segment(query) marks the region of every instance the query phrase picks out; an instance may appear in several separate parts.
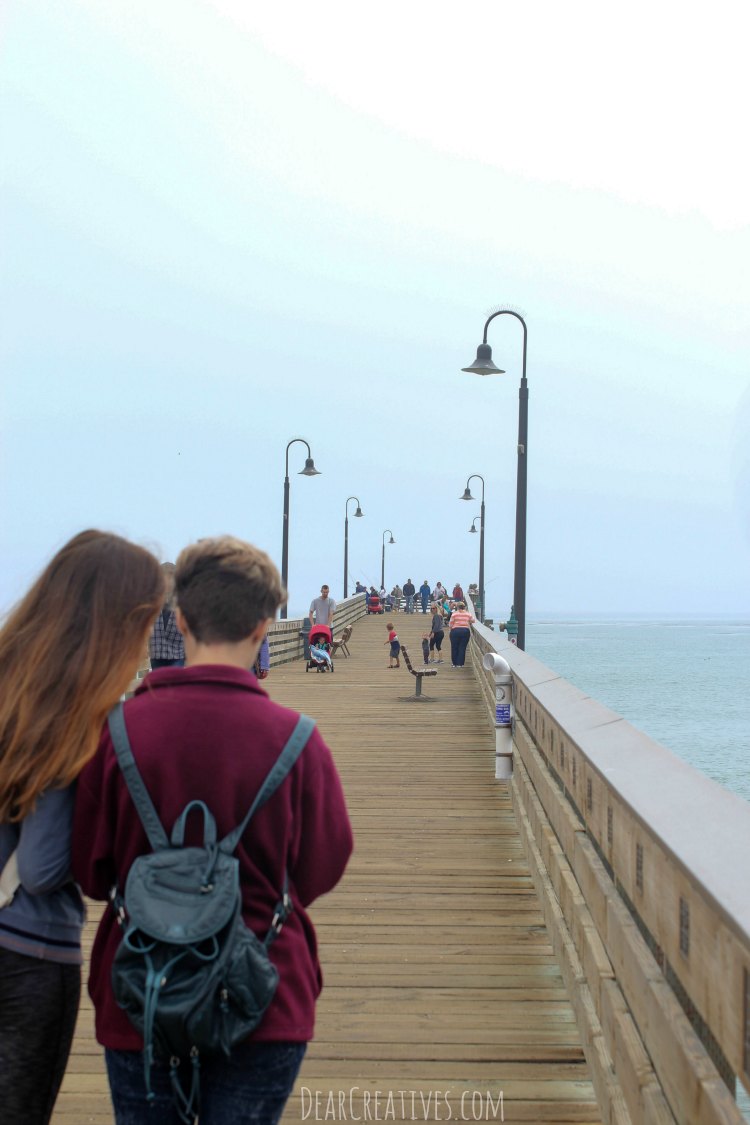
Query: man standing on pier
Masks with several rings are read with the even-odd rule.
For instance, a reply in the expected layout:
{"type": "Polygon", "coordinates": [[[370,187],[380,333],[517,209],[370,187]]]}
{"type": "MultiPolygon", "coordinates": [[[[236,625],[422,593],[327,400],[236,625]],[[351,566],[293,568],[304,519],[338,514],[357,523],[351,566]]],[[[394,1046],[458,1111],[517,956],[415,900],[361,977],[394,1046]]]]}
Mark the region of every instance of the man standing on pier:
{"type": "Polygon", "coordinates": [[[404,583],[403,591],[406,601],[405,613],[413,613],[414,609],[414,598],[416,589],[410,577],[405,585],[404,583]]]}
{"type": "Polygon", "coordinates": [[[310,621],[311,625],[315,624],[328,626],[333,633],[333,621],[336,602],[329,595],[329,586],[324,584],[321,588],[321,595],[312,600],[309,613],[310,621]]]}

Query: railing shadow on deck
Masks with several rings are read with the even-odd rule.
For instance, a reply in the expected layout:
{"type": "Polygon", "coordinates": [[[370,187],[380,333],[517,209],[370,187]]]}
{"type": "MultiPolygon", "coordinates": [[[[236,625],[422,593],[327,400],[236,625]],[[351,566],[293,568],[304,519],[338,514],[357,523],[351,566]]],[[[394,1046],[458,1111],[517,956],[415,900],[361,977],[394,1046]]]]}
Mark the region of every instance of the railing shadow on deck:
{"type": "MultiPolygon", "coordinates": [[[[495,714],[494,679],[482,666],[483,654],[497,651],[512,667],[514,708],[512,795],[527,855],[573,1004],[605,1121],[708,1123],[744,1122],[733,1096],[736,1075],[750,1088],[750,804],[733,795],[493,631],[478,624],[473,627],[472,661],[491,717],[495,714]]],[[[703,702],[696,707],[697,737],[712,737],[703,702]]]]}

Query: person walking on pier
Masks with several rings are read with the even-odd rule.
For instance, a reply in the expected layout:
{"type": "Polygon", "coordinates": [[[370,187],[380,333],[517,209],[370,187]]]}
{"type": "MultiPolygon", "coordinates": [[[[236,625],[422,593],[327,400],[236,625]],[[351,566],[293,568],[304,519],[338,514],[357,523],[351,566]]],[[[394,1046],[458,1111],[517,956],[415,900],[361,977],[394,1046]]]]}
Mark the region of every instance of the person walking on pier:
{"type": "Polygon", "coordinates": [[[257,658],[253,666],[253,671],[257,679],[261,680],[267,678],[270,670],[270,648],[267,635],[262,641],[257,658]]]}
{"type": "Polygon", "coordinates": [[[388,639],[384,644],[390,644],[389,663],[388,668],[400,668],[400,643],[396,631],[392,622],[388,622],[386,626],[388,633],[388,639]]]}
{"type": "Polygon", "coordinates": [[[466,610],[465,602],[459,601],[449,620],[452,667],[464,667],[466,651],[470,638],[471,632],[470,627],[476,619],[466,610]]]}
{"type": "Polygon", "coordinates": [[[149,640],[149,658],[152,669],[170,666],[184,666],[185,655],[183,639],[176,625],[174,609],[174,562],[164,562],[161,568],[165,578],[165,600],[160,613],[156,619],[149,640]]]}
{"type": "Polygon", "coordinates": [[[431,588],[426,578],[419,590],[422,607],[422,613],[426,615],[431,594],[431,588]]]}
{"type": "Polygon", "coordinates": [[[403,593],[406,600],[405,612],[409,614],[413,613],[414,609],[414,598],[416,589],[410,577],[403,586],[403,593]]]}
{"type": "MultiPolygon", "coordinates": [[[[219,839],[226,837],[242,819],[298,722],[298,714],[271,701],[250,669],[284,594],[279,574],[269,557],[251,545],[228,536],[198,542],[182,551],[176,563],[177,620],[185,640],[186,667],[154,671],[123,708],[134,759],[161,823],[171,827],[189,802],[202,798],[215,819],[219,839]]],[[[315,933],[307,908],[315,899],[331,890],[342,876],[352,849],[352,835],[341,783],[329,749],[315,728],[283,784],[253,818],[235,851],[242,894],[242,921],[263,940],[283,891],[294,906],[268,952],[279,973],[277,989],[256,1030],[229,1052],[200,1060],[201,1121],[221,1123],[244,1121],[275,1123],[281,1116],[312,1033],[321,977],[315,933]]],[[[133,862],[151,849],[118,764],[109,730],[105,728],[96,754],[79,778],[73,836],[73,870],[86,895],[106,901],[113,884],[123,888],[133,862]]],[[[155,1059],[150,1073],[153,1102],[145,1091],[143,1039],[114,998],[111,967],[122,936],[114,909],[106,909],[92,951],[89,987],[96,1013],[96,1035],[104,1050],[117,1122],[177,1122],[168,1062],[155,1059]]],[[[188,823],[186,843],[194,844],[204,826],[188,823]]],[[[179,1065],[190,1074],[194,1063],[184,1058],[179,1065]]]]}
{"type": "Polygon", "coordinates": [[[143,657],[153,622],[163,603],[164,579],[157,559],[146,550],[114,535],[90,529],[74,537],[57,553],[30,591],[9,615],[0,633],[0,867],[5,888],[0,913],[0,1121],[5,1125],[45,1125],[50,1119],[70,1051],[79,1003],[83,901],[71,874],[70,847],[75,778],[94,753],[106,714],[126,690],[143,657]]]}
{"type": "Polygon", "coordinates": [[[310,624],[327,625],[333,634],[333,622],[336,603],[329,595],[329,585],[322,585],[320,596],[313,599],[311,603],[309,612],[310,624]]]}
{"type": "Polygon", "coordinates": [[[429,658],[436,663],[442,663],[441,649],[444,636],[444,623],[439,604],[436,602],[432,604],[432,614],[431,631],[429,635],[429,647],[430,653],[436,653],[436,655],[429,658]]]}

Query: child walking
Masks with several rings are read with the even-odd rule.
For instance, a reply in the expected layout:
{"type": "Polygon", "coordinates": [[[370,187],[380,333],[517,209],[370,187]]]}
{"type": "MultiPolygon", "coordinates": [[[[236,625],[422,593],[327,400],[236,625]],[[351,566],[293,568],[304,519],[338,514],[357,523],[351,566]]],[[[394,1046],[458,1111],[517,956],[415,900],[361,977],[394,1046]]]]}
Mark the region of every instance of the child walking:
{"type": "Polygon", "coordinates": [[[393,623],[387,623],[386,627],[388,630],[388,639],[384,644],[390,644],[390,649],[389,668],[400,668],[400,662],[399,656],[400,650],[400,643],[396,632],[393,623]]]}

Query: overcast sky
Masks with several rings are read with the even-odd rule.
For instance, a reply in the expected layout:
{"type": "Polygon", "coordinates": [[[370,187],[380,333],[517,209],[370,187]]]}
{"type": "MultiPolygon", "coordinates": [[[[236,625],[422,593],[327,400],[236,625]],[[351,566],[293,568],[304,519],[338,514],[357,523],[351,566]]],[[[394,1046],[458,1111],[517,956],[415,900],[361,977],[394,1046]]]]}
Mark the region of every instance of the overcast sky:
{"type": "Polygon", "coordinates": [[[514,317],[500,317],[489,327],[494,359],[508,374],[486,379],[464,374],[491,310],[511,307],[527,319],[529,391],[528,617],[551,612],[750,613],[750,166],[747,159],[747,7],[719,0],[699,18],[678,3],[479,3],[440,8],[422,2],[258,4],[237,0],[6,0],[0,11],[0,113],[2,117],[2,530],[0,606],[7,608],[64,539],[87,525],[117,530],[172,558],[188,540],[227,531],[257,542],[280,563],[285,447],[296,436],[309,441],[320,477],[303,478],[304,446],[291,448],[290,609],[304,610],[323,580],[342,595],[345,499],[357,495],[366,518],[350,521],[350,579],[379,583],[383,531],[397,540],[386,549],[386,582],[477,580],[478,537],[467,534],[480,505],[458,501],[470,473],[485,476],[487,513],[486,570],[488,608],[504,616],[512,600],[517,418],[523,335],[514,317]]]}

